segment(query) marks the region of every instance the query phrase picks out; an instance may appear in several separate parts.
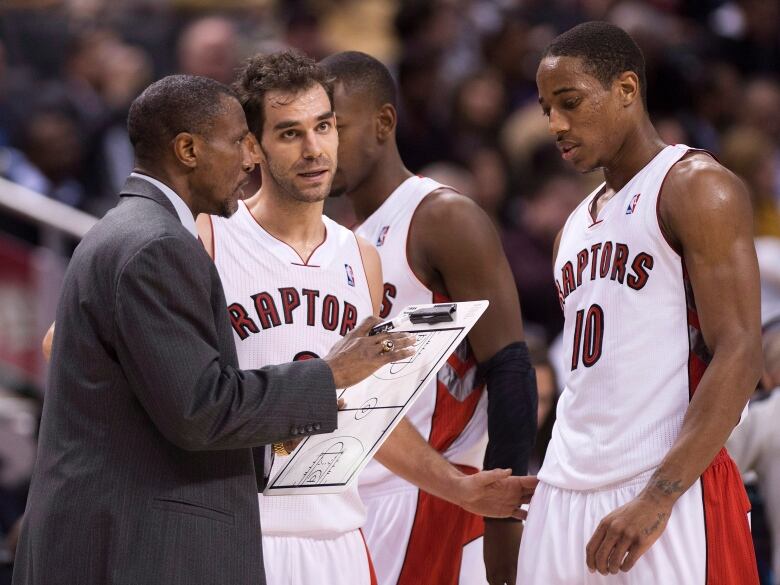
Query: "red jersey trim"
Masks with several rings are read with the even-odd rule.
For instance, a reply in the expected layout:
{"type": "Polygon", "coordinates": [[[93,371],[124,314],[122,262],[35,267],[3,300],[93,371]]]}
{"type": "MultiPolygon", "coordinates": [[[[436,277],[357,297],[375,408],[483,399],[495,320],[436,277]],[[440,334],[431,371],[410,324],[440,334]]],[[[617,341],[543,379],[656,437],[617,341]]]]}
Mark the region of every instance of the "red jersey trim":
{"type": "Polygon", "coordinates": [[[674,164],[672,164],[669,168],[660,185],[658,194],[656,198],[656,219],[659,231],[661,233],[662,237],[665,242],[673,252],[682,258],[682,251],[669,240],[662,226],[660,211],[660,203],[666,181],[673,167],[689,154],[693,152],[701,152],[710,156],[717,162],[719,162],[716,156],[708,151],[703,149],[689,148],[674,164]]]}
{"type": "Polygon", "coordinates": [[[325,231],[323,239],[312,251],[307,259],[304,259],[295,248],[285,241],[266,230],[256,217],[254,215],[243,200],[241,200],[250,216],[261,229],[272,238],[286,246],[295,253],[303,264],[298,264],[293,262],[290,264],[314,267],[318,267],[320,266],[310,265],[309,261],[321,246],[327,241],[328,235],[327,227],[323,222],[324,231],[325,231]]]}

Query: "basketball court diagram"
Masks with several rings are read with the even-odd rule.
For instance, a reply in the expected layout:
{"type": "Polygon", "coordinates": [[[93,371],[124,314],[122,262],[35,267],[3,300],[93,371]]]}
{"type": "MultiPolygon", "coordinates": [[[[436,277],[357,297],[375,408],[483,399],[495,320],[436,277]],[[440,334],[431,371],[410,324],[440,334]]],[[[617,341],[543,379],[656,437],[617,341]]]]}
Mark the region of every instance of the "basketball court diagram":
{"type": "MultiPolygon", "coordinates": [[[[339,398],[345,399],[346,405],[338,414],[338,429],[332,433],[307,437],[289,457],[275,457],[265,495],[337,493],[347,489],[357,477],[373,455],[459,344],[487,307],[488,301],[458,302],[454,321],[431,325],[425,324],[413,325],[408,322],[394,331],[410,331],[416,335],[414,355],[409,359],[388,364],[359,384],[339,391],[339,398]]],[[[434,305],[416,305],[403,310],[403,314],[434,305]]]]}

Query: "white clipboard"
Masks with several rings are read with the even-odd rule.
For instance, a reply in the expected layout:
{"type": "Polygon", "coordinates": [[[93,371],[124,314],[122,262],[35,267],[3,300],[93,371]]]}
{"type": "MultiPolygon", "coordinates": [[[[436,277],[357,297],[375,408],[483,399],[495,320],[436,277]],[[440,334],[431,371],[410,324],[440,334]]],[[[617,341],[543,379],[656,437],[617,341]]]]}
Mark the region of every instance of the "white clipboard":
{"type": "MultiPolygon", "coordinates": [[[[339,493],[349,488],[385,440],[487,308],[489,303],[484,300],[455,303],[457,307],[452,321],[429,324],[413,324],[406,320],[395,331],[405,331],[417,334],[415,355],[407,360],[386,365],[357,385],[339,391],[339,398],[345,399],[346,407],[338,412],[338,429],[332,433],[310,436],[303,440],[289,457],[276,457],[264,492],[265,496],[339,493]]],[[[393,321],[416,310],[435,306],[434,304],[408,306],[393,321]]]]}

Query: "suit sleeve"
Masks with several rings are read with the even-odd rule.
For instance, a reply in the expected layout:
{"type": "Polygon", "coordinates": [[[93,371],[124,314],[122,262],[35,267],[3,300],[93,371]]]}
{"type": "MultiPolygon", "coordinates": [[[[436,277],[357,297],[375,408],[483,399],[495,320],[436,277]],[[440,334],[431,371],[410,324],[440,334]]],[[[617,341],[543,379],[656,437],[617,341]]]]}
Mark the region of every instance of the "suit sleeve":
{"type": "Polygon", "coordinates": [[[151,242],[133,256],[120,273],[116,286],[115,321],[117,358],[139,401],[161,433],[179,447],[189,450],[218,450],[251,447],[289,439],[296,435],[332,432],[337,426],[336,390],[330,369],[323,360],[310,360],[246,371],[224,364],[221,357],[212,303],[213,289],[208,265],[192,255],[192,249],[175,237],[165,237],[151,242]]]}

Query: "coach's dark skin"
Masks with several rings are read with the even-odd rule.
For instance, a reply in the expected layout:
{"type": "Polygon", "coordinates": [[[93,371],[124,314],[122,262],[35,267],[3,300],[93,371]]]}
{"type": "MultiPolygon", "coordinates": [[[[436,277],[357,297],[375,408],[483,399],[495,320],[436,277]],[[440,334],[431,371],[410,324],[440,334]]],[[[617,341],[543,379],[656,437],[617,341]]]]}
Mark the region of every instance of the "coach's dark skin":
{"type": "MultiPolygon", "coordinates": [[[[638,497],[604,517],[586,547],[587,568],[605,575],[629,570],[662,534],[678,498],[699,478],[726,441],[761,374],[760,315],[758,267],[753,242],[752,215],[748,194],[740,180],[708,155],[692,151],[671,168],[660,194],[659,219],[666,240],[683,257],[693,290],[704,340],[713,357],[687,409],[680,435],[638,497]]],[[[581,57],[547,56],[541,61],[537,73],[538,98],[563,157],[582,172],[603,168],[607,188],[595,201],[591,214],[596,219],[601,208],[665,146],[651,124],[641,94],[640,81],[633,71],[625,71],[607,85],[593,76],[581,57]]]]}

